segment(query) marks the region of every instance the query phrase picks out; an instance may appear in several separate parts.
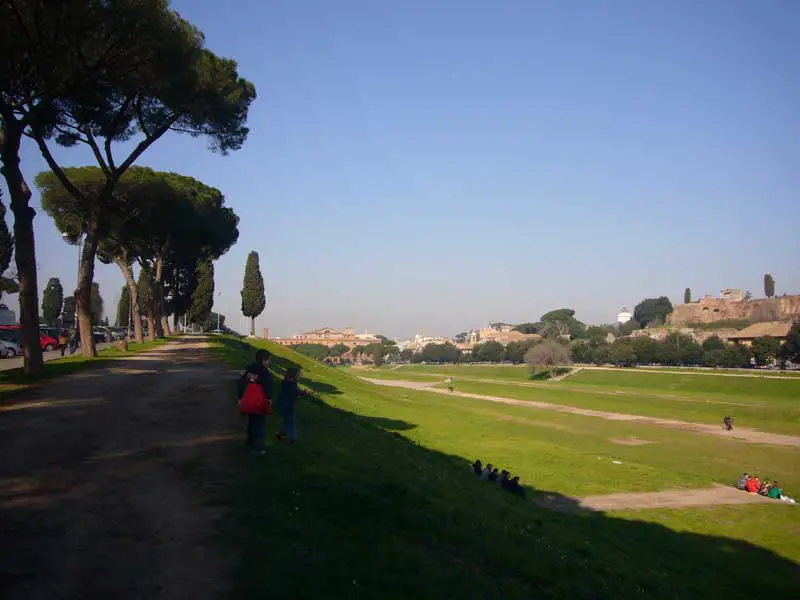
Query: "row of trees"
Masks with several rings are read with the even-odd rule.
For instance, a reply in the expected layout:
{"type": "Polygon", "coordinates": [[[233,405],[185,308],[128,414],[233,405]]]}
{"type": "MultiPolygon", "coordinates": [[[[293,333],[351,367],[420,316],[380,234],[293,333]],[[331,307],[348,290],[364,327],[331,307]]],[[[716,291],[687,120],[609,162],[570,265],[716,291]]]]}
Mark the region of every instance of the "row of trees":
{"type": "Polygon", "coordinates": [[[411,358],[411,351],[400,352],[395,342],[382,335],[376,335],[379,341],[366,345],[351,348],[344,344],[337,344],[330,347],[321,344],[309,343],[292,345],[293,350],[317,360],[323,361],[327,359],[341,359],[346,356],[354,360],[359,360],[369,362],[379,366],[388,361],[392,361],[405,357],[405,361],[411,358]]]}
{"type": "Polygon", "coordinates": [[[499,342],[491,341],[476,345],[471,354],[463,354],[454,344],[428,344],[419,353],[401,353],[399,358],[413,362],[442,363],[475,362],[503,362],[537,364],[549,367],[568,364],[572,362],[583,363],[628,365],[639,364],[653,364],[742,368],[751,366],[753,360],[758,367],[768,365],[776,361],[800,362],[800,326],[795,325],[784,344],[768,335],[754,340],[752,347],[724,342],[720,337],[712,336],[700,344],[690,336],[677,333],[670,334],[661,342],[645,336],[637,337],[619,338],[610,343],[600,336],[572,342],[550,340],[519,342],[513,342],[504,347],[499,342]]]}
{"type": "Polygon", "coordinates": [[[777,339],[770,336],[765,336],[755,339],[750,347],[744,345],[727,343],[717,336],[708,337],[701,345],[690,336],[672,332],[659,342],[648,337],[625,338],[617,339],[612,344],[604,343],[594,345],[590,342],[578,342],[571,347],[571,358],[576,362],[602,364],[612,363],[621,365],[640,364],[653,364],[741,368],[750,367],[753,363],[758,366],[766,366],[778,361],[800,362],[800,328],[795,324],[786,341],[782,343],[777,339]]]}
{"type": "MultiPolygon", "coordinates": [[[[42,303],[42,318],[45,323],[50,326],[64,325],[69,326],[75,326],[76,301],[74,296],[64,296],[63,287],[59,278],[51,278],[45,286],[42,303]]],[[[92,286],[90,303],[93,322],[98,323],[102,322],[104,311],[104,302],[100,290],[99,283],[93,281],[92,286]]]]}
{"type": "MultiPolygon", "coordinates": [[[[183,314],[192,323],[201,323],[207,320],[213,304],[214,282],[213,261],[226,252],[238,239],[238,218],[231,208],[226,207],[224,197],[220,191],[188,176],[133,166],[121,176],[107,203],[108,210],[103,213],[103,237],[94,244],[94,251],[102,262],[117,265],[126,283],[125,301],[134,317],[133,324],[135,339],[141,342],[143,338],[142,317],[147,320],[149,338],[172,332],[168,316],[173,316],[173,326],[183,314]],[[134,276],[134,264],[139,266],[138,281],[134,276]]],[[[98,166],[62,169],[83,200],[77,200],[56,174],[50,171],[41,173],[35,178],[42,197],[42,206],[69,240],[88,238],[93,218],[90,199],[95,190],[105,185],[105,174],[98,166]]],[[[81,293],[79,288],[75,295],[82,339],[89,339],[84,332],[85,320],[81,320],[81,293]]],[[[94,256],[88,273],[81,265],[82,276],[93,276],[94,256]]],[[[88,327],[90,332],[94,315],[90,306],[88,327]]],[[[85,354],[93,354],[93,348],[87,348],[85,354]]]]}
{"type": "MultiPolygon", "coordinates": [[[[588,326],[575,317],[575,310],[568,308],[562,308],[546,312],[538,322],[527,322],[515,326],[514,330],[527,334],[538,334],[547,339],[558,339],[566,337],[573,340],[582,339],[588,339],[600,327],[596,326],[588,326]]],[[[604,326],[602,330],[618,335],[629,335],[632,331],[646,327],[653,327],[663,324],[673,309],[671,302],[666,296],[655,298],[648,298],[643,300],[635,306],[632,320],[627,323],[617,326],[604,326]]],[[[467,334],[459,334],[465,338],[467,334]]]]}
{"type": "MultiPolygon", "coordinates": [[[[205,47],[203,34],[169,7],[168,0],[28,0],[0,2],[0,169],[8,187],[14,220],[14,242],[26,373],[38,372],[44,367],[38,337],[38,292],[31,192],[20,165],[20,147],[24,137],[32,139],[53,173],[37,183],[56,194],[55,180],[61,185],[60,197],[74,206],[63,214],[77,214],[81,218],[61,221],[82,245],[76,301],[82,340],[92,340],[91,293],[95,259],[101,242],[119,231],[114,229],[116,211],[124,195],[118,192],[134,162],[169,130],[208,138],[212,150],[224,153],[240,148],[248,135],[246,124],[249,107],[256,96],[254,85],[239,76],[235,61],[218,57],[205,47]],[[54,145],[67,147],[83,144],[91,151],[100,174],[62,168],[53,153],[54,145]],[[124,142],[129,153],[114,155],[118,142],[124,142]]],[[[190,303],[181,290],[186,288],[185,280],[202,276],[197,262],[176,261],[187,256],[172,252],[172,244],[156,244],[140,257],[149,296],[144,305],[155,325],[165,312],[160,282],[170,281],[178,302],[190,303]]],[[[125,265],[127,246],[117,252],[106,247],[106,259],[125,265]]],[[[210,271],[213,253],[205,252],[199,262],[210,271]]],[[[132,302],[140,289],[126,277],[132,302]]],[[[94,344],[84,343],[84,354],[94,355],[94,344]]],[[[158,201],[149,204],[157,212],[158,201]]]]}

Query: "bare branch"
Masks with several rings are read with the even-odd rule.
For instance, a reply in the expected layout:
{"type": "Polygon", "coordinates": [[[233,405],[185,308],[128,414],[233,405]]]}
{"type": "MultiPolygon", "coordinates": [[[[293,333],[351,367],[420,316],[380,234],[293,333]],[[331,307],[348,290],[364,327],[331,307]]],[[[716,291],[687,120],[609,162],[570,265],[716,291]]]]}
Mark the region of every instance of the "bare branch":
{"type": "Polygon", "coordinates": [[[125,113],[133,102],[135,97],[136,96],[129,96],[122,104],[119,108],[117,114],[111,127],[111,131],[106,134],[104,148],[107,161],[109,167],[112,171],[116,170],[112,150],[112,137],[124,117],[125,113]]]}
{"type": "Polygon", "coordinates": [[[142,111],[141,102],[141,97],[139,97],[136,102],[135,106],[137,118],[137,123],[140,129],[145,135],[147,138],[150,135],[148,130],[145,125],[142,111]]]}
{"type": "Polygon", "coordinates": [[[85,127],[85,133],[87,137],[87,143],[90,147],[102,171],[107,177],[111,177],[111,171],[105,161],[98,145],[89,127],[85,127]]]}
{"type": "Polygon", "coordinates": [[[114,172],[118,179],[135,161],[144,151],[170,129],[171,126],[182,116],[178,113],[173,115],[163,124],[153,132],[153,134],[142,140],[125,160],[114,172]]]}
{"type": "Polygon", "coordinates": [[[69,193],[78,200],[85,201],[85,198],[78,188],[71,182],[52,155],[45,141],[42,136],[34,132],[34,135],[31,136],[36,142],[49,167],[69,193]]]}

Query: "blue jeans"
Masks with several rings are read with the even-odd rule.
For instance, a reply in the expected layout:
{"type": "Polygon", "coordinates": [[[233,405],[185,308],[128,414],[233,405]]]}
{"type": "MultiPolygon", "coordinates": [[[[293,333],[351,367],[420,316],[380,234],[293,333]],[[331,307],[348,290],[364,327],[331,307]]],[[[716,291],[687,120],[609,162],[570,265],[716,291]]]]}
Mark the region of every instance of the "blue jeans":
{"type": "Polygon", "coordinates": [[[266,415],[247,414],[247,445],[253,452],[260,452],[264,450],[265,446],[266,424],[266,415]]]}
{"type": "Polygon", "coordinates": [[[296,440],[296,416],[294,412],[287,412],[283,414],[283,422],[281,428],[281,432],[287,436],[291,440],[296,440]]]}

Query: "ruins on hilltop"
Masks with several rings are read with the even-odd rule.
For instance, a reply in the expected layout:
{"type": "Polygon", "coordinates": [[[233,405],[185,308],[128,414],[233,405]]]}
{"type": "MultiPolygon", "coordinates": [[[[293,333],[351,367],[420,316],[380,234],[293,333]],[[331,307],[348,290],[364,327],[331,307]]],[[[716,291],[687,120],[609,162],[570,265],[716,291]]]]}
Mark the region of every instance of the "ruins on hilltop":
{"type": "Polygon", "coordinates": [[[740,289],[727,289],[722,291],[720,297],[716,298],[709,294],[692,303],[676,305],[667,320],[667,325],[685,325],[693,323],[710,323],[729,320],[770,321],[784,321],[800,319],[800,295],[787,295],[779,298],[767,299],[768,298],[746,300],[740,289]]]}

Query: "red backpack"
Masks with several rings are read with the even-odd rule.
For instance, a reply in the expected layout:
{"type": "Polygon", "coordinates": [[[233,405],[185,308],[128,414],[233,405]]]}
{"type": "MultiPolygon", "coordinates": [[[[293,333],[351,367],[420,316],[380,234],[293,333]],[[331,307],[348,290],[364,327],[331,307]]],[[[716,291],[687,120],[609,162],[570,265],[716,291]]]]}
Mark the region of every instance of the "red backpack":
{"type": "Polygon", "coordinates": [[[264,392],[262,385],[258,383],[257,378],[250,377],[240,401],[240,412],[244,414],[251,414],[272,415],[272,404],[270,399],[264,392]]]}

